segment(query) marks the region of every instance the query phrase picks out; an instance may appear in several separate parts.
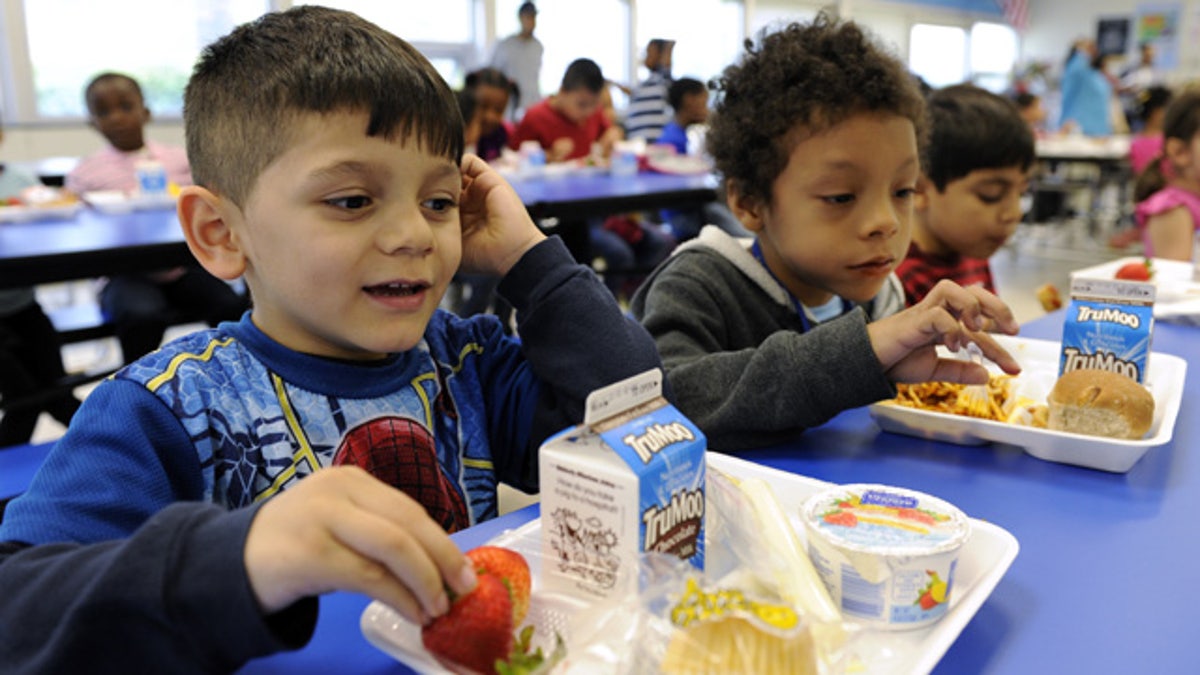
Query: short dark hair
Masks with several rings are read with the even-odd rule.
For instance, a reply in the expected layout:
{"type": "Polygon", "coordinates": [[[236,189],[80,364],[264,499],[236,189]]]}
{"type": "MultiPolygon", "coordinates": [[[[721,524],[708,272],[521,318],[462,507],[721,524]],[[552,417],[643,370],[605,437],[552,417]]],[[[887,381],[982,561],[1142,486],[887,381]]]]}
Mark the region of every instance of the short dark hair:
{"type": "Polygon", "coordinates": [[[685,77],[674,81],[668,88],[667,96],[669,105],[677,112],[682,105],[686,96],[694,95],[707,92],[707,88],[704,83],[694,78],[685,77]]]}
{"type": "Polygon", "coordinates": [[[516,82],[499,70],[491,67],[485,67],[470,72],[465,76],[464,83],[465,88],[472,91],[479,86],[490,86],[508,91],[511,98],[511,103],[516,107],[520,107],[520,89],[516,82]]]}
{"type": "Polygon", "coordinates": [[[580,89],[584,89],[597,95],[605,85],[605,79],[599,66],[592,59],[580,58],[570,63],[564,74],[561,84],[561,91],[572,91],[580,89]]]}
{"type": "Polygon", "coordinates": [[[1035,158],[1035,146],[1032,132],[1012,101],[974,85],[962,84],[937,90],[928,98],[929,136],[922,159],[922,171],[940,193],[950,182],[964,177],[977,169],[1020,167],[1022,171],[1028,170],[1035,158]]]}
{"type": "Polygon", "coordinates": [[[836,20],[822,11],[810,24],[793,23],[775,32],[761,31],[757,46],[747,39],[745,55],[709,85],[718,92],[705,144],[724,179],[748,197],[770,202],[774,183],[787,164],[792,149],[800,138],[795,132],[799,125],[811,134],[827,129],[859,113],[890,112],[912,121],[919,143],[924,133],[924,101],[914,81],[900,61],[872,41],[855,22],[836,20]]]}
{"type": "Polygon", "coordinates": [[[363,134],[391,139],[413,137],[424,150],[460,162],[464,146],[463,125],[454,94],[428,60],[404,40],[351,13],[314,6],[300,6],[283,12],[269,13],[238,28],[203,50],[184,93],[184,117],[188,156],[195,182],[243,206],[260,172],[287,149],[292,140],[293,120],[306,113],[324,114],[346,111],[364,111],[370,115],[363,134]]]}
{"type": "Polygon", "coordinates": [[[529,14],[537,15],[537,8],[533,2],[525,2],[520,5],[518,12],[518,16],[529,14]]]}
{"type": "Polygon", "coordinates": [[[144,96],[139,83],[135,78],[126,74],[112,71],[107,71],[94,76],[87,84],[84,91],[85,106],[90,110],[92,93],[97,86],[108,82],[120,80],[126,82],[132,87],[139,97],[144,100],[144,96]]]}

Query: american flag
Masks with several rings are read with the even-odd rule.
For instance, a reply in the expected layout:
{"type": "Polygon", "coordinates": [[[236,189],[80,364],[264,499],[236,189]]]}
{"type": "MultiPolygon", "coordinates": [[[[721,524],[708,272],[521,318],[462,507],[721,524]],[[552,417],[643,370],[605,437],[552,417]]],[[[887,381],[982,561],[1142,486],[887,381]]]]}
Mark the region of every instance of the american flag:
{"type": "Polygon", "coordinates": [[[997,0],[1006,21],[1018,32],[1024,32],[1028,25],[1028,0],[997,0]]]}

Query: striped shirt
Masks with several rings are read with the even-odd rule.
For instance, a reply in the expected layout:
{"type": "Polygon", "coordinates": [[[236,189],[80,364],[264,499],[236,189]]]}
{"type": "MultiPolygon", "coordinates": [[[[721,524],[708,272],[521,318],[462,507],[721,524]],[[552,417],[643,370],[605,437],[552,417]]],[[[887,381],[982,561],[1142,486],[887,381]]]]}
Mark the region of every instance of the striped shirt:
{"type": "Polygon", "coordinates": [[[994,281],[988,260],[966,257],[955,254],[945,257],[928,254],[920,250],[915,243],[911,243],[905,260],[898,266],[896,273],[902,281],[907,306],[911,306],[920,302],[941,279],[948,279],[962,286],[981,285],[990,292],[995,293],[994,281]]]}
{"type": "Polygon", "coordinates": [[[629,139],[644,138],[648,142],[654,142],[660,137],[664,126],[670,121],[670,112],[667,100],[667,93],[671,81],[669,75],[658,71],[652,71],[647,79],[634,88],[626,118],[626,134],[629,139]]]}
{"type": "Polygon", "coordinates": [[[121,151],[110,145],[80,161],[65,179],[65,187],[78,195],[88,191],[115,190],[131,192],[137,188],[136,169],[137,162],[152,160],[160,162],[165,168],[168,180],[180,185],[192,185],[192,180],[186,152],[182,147],[164,145],[147,140],[142,149],[130,152],[121,151]]]}

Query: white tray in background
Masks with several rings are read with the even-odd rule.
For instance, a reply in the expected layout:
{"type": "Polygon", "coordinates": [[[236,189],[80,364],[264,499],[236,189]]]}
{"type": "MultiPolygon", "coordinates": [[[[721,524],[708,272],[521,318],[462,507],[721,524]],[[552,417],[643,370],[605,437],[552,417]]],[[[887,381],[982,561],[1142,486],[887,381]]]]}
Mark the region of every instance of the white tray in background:
{"type": "Polygon", "coordinates": [[[98,211],[108,214],[120,214],[143,210],[159,210],[174,209],[176,204],[176,198],[170,194],[152,195],[131,195],[119,190],[107,190],[101,191],[86,192],[81,196],[89,205],[98,211]]]}
{"type": "Polygon", "coordinates": [[[73,218],[82,207],[82,203],[77,202],[69,204],[43,207],[39,206],[0,206],[0,223],[11,222],[25,222],[43,220],[60,220],[73,218]]]}
{"type": "MultiPolygon", "coordinates": [[[[1182,398],[1187,365],[1185,361],[1177,356],[1151,352],[1145,383],[1155,399],[1155,412],[1150,430],[1144,439],[1127,440],[1070,433],[919,409],[883,402],[870,406],[870,413],[880,427],[887,431],[966,445],[979,445],[989,442],[1003,443],[1021,447],[1029,454],[1044,460],[1121,473],[1128,472],[1149,449],[1165,445],[1171,441],[1182,398]]],[[[1012,353],[1024,369],[1017,377],[1019,386],[1028,387],[1027,391],[1041,391],[1043,396],[1049,392],[1057,378],[1060,350],[1060,342],[996,335],[996,339],[1012,353]]]]}
{"type": "MultiPolygon", "coordinates": [[[[1157,320],[1194,325],[1200,325],[1200,282],[1193,279],[1194,266],[1192,262],[1156,258],[1152,258],[1153,277],[1151,281],[1156,287],[1156,297],[1154,309],[1154,316],[1157,320]]],[[[1113,279],[1118,269],[1127,263],[1144,261],[1144,257],[1126,257],[1098,265],[1073,271],[1070,276],[1084,278],[1113,279]]]]}
{"type": "MultiPolygon", "coordinates": [[[[889,654],[887,661],[867,663],[865,675],[888,673],[920,674],[930,672],[994,589],[1018,553],[1019,543],[1009,532],[992,523],[971,519],[972,533],[960,554],[948,612],[940,621],[924,628],[908,631],[886,631],[868,630],[856,644],[858,651],[868,654],[889,654]]],[[[421,673],[448,673],[422,648],[419,629],[379,602],[372,602],[361,615],[360,626],[366,639],[381,650],[421,673]]],[[[774,469],[725,455],[708,453],[708,466],[736,477],[759,478],[770,484],[801,539],[806,537],[800,518],[800,506],[810,496],[830,487],[830,483],[774,469]]],[[[533,580],[530,617],[541,635],[541,624],[557,625],[556,616],[572,610],[562,596],[538,593],[541,551],[537,547],[541,529],[540,517],[515,530],[506,532],[490,542],[520,550],[530,563],[533,580]]]]}

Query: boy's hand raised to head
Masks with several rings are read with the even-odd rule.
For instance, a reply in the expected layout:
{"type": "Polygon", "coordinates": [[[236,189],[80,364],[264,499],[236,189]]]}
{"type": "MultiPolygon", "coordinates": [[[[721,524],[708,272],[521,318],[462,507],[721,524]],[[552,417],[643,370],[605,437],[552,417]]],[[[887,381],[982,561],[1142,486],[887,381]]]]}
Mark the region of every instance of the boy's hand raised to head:
{"type": "Polygon", "coordinates": [[[475,587],[473,566],[419,503],[356,467],[330,467],[317,472],[262,505],[249,530],[243,553],[249,582],[265,614],[279,611],[302,598],[337,590],[360,592],[385,603],[413,622],[422,623],[449,610],[446,587],[461,595],[475,587]]]}
{"type": "Polygon", "coordinates": [[[964,360],[939,358],[935,348],[940,344],[955,352],[972,341],[979,346],[984,356],[997,364],[1005,373],[1014,374],[1020,372],[1020,364],[984,330],[985,326],[1010,335],[1017,333],[1019,327],[1010,310],[998,297],[978,286],[965,288],[944,279],[918,304],[894,315],[869,323],[867,329],[876,354],[890,379],[900,382],[944,381],[971,384],[987,383],[988,375],[986,368],[964,360]]]}
{"type": "Polygon", "coordinates": [[[525,252],[546,238],[533,222],[520,198],[509,184],[483,160],[474,155],[465,155],[462,163],[463,187],[459,208],[462,226],[463,250],[461,267],[463,271],[504,276],[525,252]]]}

